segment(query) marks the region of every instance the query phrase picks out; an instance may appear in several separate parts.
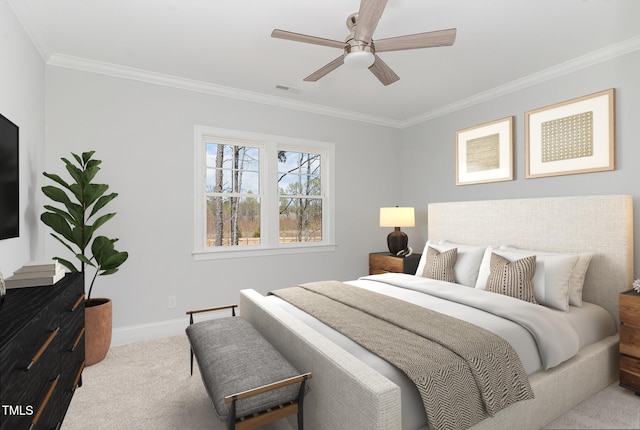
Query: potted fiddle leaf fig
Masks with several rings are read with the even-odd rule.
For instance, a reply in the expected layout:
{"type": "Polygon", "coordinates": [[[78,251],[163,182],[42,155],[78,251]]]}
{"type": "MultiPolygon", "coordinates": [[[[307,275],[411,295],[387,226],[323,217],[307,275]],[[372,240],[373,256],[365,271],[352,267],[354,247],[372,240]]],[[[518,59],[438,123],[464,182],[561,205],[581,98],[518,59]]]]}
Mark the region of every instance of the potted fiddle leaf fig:
{"type": "Polygon", "coordinates": [[[116,273],[128,257],[128,253],[116,250],[114,244],[119,240],[100,235],[96,235],[96,231],[115,216],[114,212],[102,214],[107,204],[117,197],[118,193],[107,193],[110,186],[93,182],[100,169],[102,161],[93,158],[95,150],[79,155],[72,153],[73,159],[61,158],[71,179],[67,181],[58,175],[44,172],[43,175],[57,184],[42,187],[43,193],[57,205],[44,205],[45,211],[39,218],[54,231],[50,234],[61,243],[76,259],[76,264],[69,259],[53,257],[71,272],[82,272],[85,286],[88,266],[93,271],[85,301],[85,365],[95,364],[106,356],[111,342],[112,320],[112,303],[110,299],[91,297],[96,277],[116,273]]]}

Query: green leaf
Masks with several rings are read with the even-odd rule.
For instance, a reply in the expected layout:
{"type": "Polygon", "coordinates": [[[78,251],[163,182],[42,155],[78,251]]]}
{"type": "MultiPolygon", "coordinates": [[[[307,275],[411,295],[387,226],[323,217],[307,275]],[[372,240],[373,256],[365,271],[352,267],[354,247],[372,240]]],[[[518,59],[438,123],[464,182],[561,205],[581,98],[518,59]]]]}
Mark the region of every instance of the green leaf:
{"type": "Polygon", "coordinates": [[[72,248],[69,243],[65,241],[60,237],[52,233],[50,233],[51,235],[52,236],[62,244],[73,253],[75,253],[75,252],[72,248]]]}
{"type": "Polygon", "coordinates": [[[91,150],[93,151],[90,151],[82,153],[82,160],[84,165],[86,165],[91,159],[95,152],[95,150],[91,150]]]}
{"type": "Polygon", "coordinates": [[[89,184],[94,179],[98,172],[99,172],[100,168],[96,166],[92,166],[86,165],[88,166],[85,166],[84,174],[84,178],[85,184],[89,184]]]}
{"type": "Polygon", "coordinates": [[[74,243],[76,243],[82,252],[86,249],[91,239],[91,233],[87,227],[87,226],[82,224],[72,230],[72,235],[74,243]]]}
{"type": "Polygon", "coordinates": [[[76,183],[82,188],[86,185],[86,183],[84,179],[84,174],[83,170],[70,163],[68,163],[66,167],[67,170],[76,183]]]}
{"type": "Polygon", "coordinates": [[[56,207],[49,205],[45,205],[44,208],[49,211],[57,214],[61,216],[72,226],[73,226],[77,225],[76,220],[68,213],[56,207]]]}
{"type": "Polygon", "coordinates": [[[114,250],[115,252],[108,256],[107,260],[102,263],[101,268],[104,270],[116,270],[121,265],[128,259],[128,252],[119,252],[114,250]]]}
{"type": "Polygon", "coordinates": [[[66,189],[70,189],[70,185],[65,181],[58,175],[54,174],[51,174],[44,172],[43,175],[48,178],[61,185],[66,189]]]}
{"type": "MultiPolygon", "coordinates": [[[[83,161],[77,154],[73,153],[72,154],[72,155],[78,164],[78,165],[82,166],[83,165],[83,161]]],[[[67,164],[70,164],[69,161],[64,158],[60,158],[67,164]]]]}
{"type": "Polygon", "coordinates": [[[59,257],[54,257],[54,259],[58,261],[64,266],[72,272],[80,272],[70,261],[63,259],[59,257]]]}
{"type": "Polygon", "coordinates": [[[71,227],[64,217],[56,213],[50,212],[44,212],[40,217],[43,223],[53,229],[57,233],[61,235],[70,242],[75,243],[73,236],[71,227]]]}
{"type": "Polygon", "coordinates": [[[90,261],[87,257],[81,254],[76,254],[76,257],[80,260],[86,264],[90,266],[95,267],[94,263],[90,261]]]}
{"type": "Polygon", "coordinates": [[[52,200],[56,202],[62,203],[66,206],[72,203],[65,191],[59,188],[52,186],[43,186],[42,189],[43,193],[52,200]]]}
{"type": "Polygon", "coordinates": [[[91,233],[92,233],[116,215],[116,213],[108,213],[110,214],[103,215],[96,219],[94,222],[91,226],[91,233]]]}
{"type": "Polygon", "coordinates": [[[103,196],[100,197],[96,202],[87,218],[91,218],[95,213],[101,209],[118,195],[117,193],[111,193],[111,194],[103,196]]]}
{"type": "Polygon", "coordinates": [[[103,276],[112,274],[116,273],[119,269],[115,268],[116,269],[105,270],[100,273],[99,272],[99,276],[103,276]]]}
{"type": "MultiPolygon", "coordinates": [[[[91,168],[98,167],[102,162],[103,161],[99,160],[92,159],[87,162],[85,167],[88,169],[91,168]]],[[[99,171],[99,168],[98,169],[99,171]]]]}
{"type": "Polygon", "coordinates": [[[126,261],[129,253],[116,251],[113,244],[119,239],[110,239],[103,236],[98,236],[93,243],[92,248],[92,252],[99,270],[111,271],[117,268],[126,261]]]}
{"type": "Polygon", "coordinates": [[[87,184],[84,189],[83,194],[83,201],[86,209],[92,204],[108,190],[108,185],[104,184],[87,184]]]}

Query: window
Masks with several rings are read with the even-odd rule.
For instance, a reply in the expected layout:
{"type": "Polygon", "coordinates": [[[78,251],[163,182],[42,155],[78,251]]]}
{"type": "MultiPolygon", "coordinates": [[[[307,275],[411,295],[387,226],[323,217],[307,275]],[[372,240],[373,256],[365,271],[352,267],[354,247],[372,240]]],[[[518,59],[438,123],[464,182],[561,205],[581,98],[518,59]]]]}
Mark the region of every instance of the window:
{"type": "Polygon", "coordinates": [[[258,134],[200,126],[196,126],[195,149],[196,176],[195,181],[195,243],[194,255],[198,258],[218,258],[326,250],[334,250],[333,215],[333,169],[334,145],[329,143],[258,134]]]}
{"type": "Polygon", "coordinates": [[[279,243],[296,242],[314,242],[322,240],[322,183],[321,166],[322,158],[321,154],[278,150],[278,183],[279,205],[279,243]]]}
{"type": "Polygon", "coordinates": [[[239,145],[234,143],[227,143],[220,139],[205,139],[204,146],[206,157],[206,179],[205,188],[206,210],[206,247],[251,244],[260,244],[260,209],[262,197],[260,190],[260,147],[239,145]]]}

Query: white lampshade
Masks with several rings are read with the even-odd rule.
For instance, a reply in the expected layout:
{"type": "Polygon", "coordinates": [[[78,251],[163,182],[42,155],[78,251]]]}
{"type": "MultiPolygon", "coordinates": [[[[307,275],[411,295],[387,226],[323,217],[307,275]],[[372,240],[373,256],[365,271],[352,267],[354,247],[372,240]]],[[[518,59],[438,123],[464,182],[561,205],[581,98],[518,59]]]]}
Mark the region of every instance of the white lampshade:
{"type": "Polygon", "coordinates": [[[415,215],[413,207],[384,207],[380,209],[380,227],[411,227],[415,226],[415,215]]]}
{"type": "Polygon", "coordinates": [[[370,67],[375,61],[374,54],[368,51],[352,51],[347,54],[344,59],[344,64],[351,68],[356,69],[362,69],[370,67]]]}

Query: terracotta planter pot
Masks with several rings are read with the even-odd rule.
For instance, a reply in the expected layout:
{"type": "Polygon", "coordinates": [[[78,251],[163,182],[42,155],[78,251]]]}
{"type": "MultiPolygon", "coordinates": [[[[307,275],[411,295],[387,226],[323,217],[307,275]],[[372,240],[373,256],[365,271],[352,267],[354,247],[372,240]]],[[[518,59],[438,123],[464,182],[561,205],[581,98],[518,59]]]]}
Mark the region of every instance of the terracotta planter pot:
{"type": "Polygon", "coordinates": [[[107,354],[111,343],[112,329],[112,300],[103,298],[95,298],[85,301],[85,366],[89,366],[97,363],[103,360],[107,354]]]}

